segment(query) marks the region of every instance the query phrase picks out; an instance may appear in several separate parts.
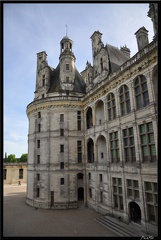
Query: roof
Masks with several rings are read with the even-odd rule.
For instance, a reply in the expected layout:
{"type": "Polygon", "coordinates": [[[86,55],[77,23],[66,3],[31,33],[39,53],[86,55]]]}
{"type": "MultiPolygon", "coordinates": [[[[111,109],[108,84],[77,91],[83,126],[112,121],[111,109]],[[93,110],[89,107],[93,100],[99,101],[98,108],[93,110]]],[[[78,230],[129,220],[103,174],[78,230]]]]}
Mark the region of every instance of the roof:
{"type": "MultiPolygon", "coordinates": [[[[50,87],[48,91],[48,93],[57,92],[63,91],[62,90],[60,86],[60,77],[59,79],[60,71],[60,64],[58,64],[57,68],[53,71],[51,71],[50,76],[50,87]]],[[[75,73],[74,86],[74,90],[73,90],[74,92],[85,93],[86,91],[86,85],[82,77],[76,68],[75,69],[75,73]]]]}
{"type": "Polygon", "coordinates": [[[113,72],[120,66],[129,59],[128,58],[128,57],[116,47],[115,47],[111,45],[107,44],[106,46],[109,58],[110,64],[111,72],[113,72]]]}

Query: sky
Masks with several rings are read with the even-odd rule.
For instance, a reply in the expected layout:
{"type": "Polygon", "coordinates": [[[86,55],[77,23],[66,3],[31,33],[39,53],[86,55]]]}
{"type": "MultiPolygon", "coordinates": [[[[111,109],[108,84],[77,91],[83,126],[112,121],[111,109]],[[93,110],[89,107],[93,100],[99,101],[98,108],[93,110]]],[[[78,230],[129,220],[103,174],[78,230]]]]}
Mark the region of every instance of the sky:
{"type": "Polygon", "coordinates": [[[153,29],[153,25],[151,20],[147,15],[149,8],[149,3],[130,3],[126,4],[120,3],[103,3],[105,4],[95,3],[84,4],[82,3],[63,3],[59,4],[53,3],[48,4],[36,3],[37,4],[29,3],[7,3],[3,5],[3,71],[4,77],[3,81],[4,109],[4,140],[3,153],[8,155],[13,154],[18,158],[24,153],[28,153],[28,128],[29,124],[26,112],[27,105],[33,101],[36,82],[36,74],[37,52],[46,51],[47,55],[47,59],[49,66],[56,68],[59,62],[60,48],[60,41],[66,34],[74,41],[73,49],[76,59],[75,64],[79,72],[84,71],[87,60],[93,65],[92,58],[91,35],[97,30],[102,33],[102,40],[104,44],[109,44],[119,48],[126,45],[131,50],[131,57],[136,54],[138,50],[135,33],[138,29],[144,26],[148,31],[149,42],[151,42],[154,36],[153,29]]]}

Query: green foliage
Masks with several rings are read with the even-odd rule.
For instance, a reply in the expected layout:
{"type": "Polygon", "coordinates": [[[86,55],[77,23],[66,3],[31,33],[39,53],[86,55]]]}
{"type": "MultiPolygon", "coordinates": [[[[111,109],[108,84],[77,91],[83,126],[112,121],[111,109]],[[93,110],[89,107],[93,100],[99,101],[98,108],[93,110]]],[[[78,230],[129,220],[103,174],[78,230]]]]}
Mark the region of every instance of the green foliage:
{"type": "Polygon", "coordinates": [[[17,162],[17,160],[15,156],[15,154],[10,154],[7,159],[8,159],[8,162],[15,163],[13,162],[17,162]]]}
{"type": "Polygon", "coordinates": [[[22,154],[19,160],[21,162],[27,162],[27,157],[28,157],[27,153],[23,154],[22,154]]]}
{"type": "Polygon", "coordinates": [[[22,154],[20,158],[16,158],[15,155],[16,154],[12,154],[8,155],[8,156],[7,158],[7,153],[5,153],[5,158],[2,160],[6,163],[10,163],[23,162],[27,162],[27,155],[28,157],[27,153],[22,154]]]}

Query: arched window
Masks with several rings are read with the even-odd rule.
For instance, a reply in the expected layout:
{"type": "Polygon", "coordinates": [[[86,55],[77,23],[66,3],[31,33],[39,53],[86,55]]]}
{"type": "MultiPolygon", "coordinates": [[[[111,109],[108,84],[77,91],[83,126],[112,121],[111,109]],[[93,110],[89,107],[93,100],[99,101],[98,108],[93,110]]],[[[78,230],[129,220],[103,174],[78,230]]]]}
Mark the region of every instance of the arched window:
{"type": "Polygon", "coordinates": [[[115,97],[113,93],[111,93],[107,96],[107,100],[108,114],[108,119],[111,120],[115,119],[116,117],[116,110],[115,97]]]}
{"type": "Polygon", "coordinates": [[[149,96],[148,92],[147,83],[145,76],[141,75],[137,77],[134,81],[134,88],[135,94],[136,104],[136,108],[139,109],[140,109],[148,105],[149,103],[149,96]]]}
{"type": "Polygon", "coordinates": [[[126,114],[131,112],[130,102],[129,91],[128,87],[126,85],[122,85],[124,86],[121,86],[119,93],[120,101],[121,115],[124,116],[126,114]]]}

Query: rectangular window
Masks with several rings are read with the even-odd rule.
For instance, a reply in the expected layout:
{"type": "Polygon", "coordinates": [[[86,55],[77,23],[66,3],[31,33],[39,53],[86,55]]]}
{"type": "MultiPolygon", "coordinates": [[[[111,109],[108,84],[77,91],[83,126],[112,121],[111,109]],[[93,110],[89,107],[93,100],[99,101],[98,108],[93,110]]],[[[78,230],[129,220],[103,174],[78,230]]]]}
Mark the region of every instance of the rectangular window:
{"type": "Polygon", "coordinates": [[[41,130],[41,124],[38,124],[38,132],[42,131],[41,130]]]}
{"type": "Polygon", "coordinates": [[[69,83],[69,77],[66,77],[66,83],[69,83]]]}
{"type": "Polygon", "coordinates": [[[37,155],[37,164],[40,164],[40,155],[37,155]]]}
{"type": "Polygon", "coordinates": [[[37,140],[37,148],[40,148],[40,140],[37,140]]]}
{"type": "Polygon", "coordinates": [[[44,98],[44,94],[42,94],[42,100],[44,98]]]}
{"type": "Polygon", "coordinates": [[[145,197],[147,206],[148,218],[148,222],[156,222],[157,224],[158,220],[158,200],[157,202],[158,194],[158,184],[153,182],[144,182],[145,190],[145,197]]]}
{"type": "Polygon", "coordinates": [[[116,163],[120,161],[119,146],[118,132],[112,132],[114,133],[110,133],[110,145],[111,159],[112,163],[116,163]]]}
{"type": "Polygon", "coordinates": [[[36,197],[39,198],[40,196],[40,189],[38,187],[36,190],[36,197]]]}
{"type": "Polygon", "coordinates": [[[60,178],[60,185],[64,185],[64,178],[60,178]]]}
{"type": "Polygon", "coordinates": [[[89,198],[92,198],[92,190],[93,189],[89,188],[89,198]]]}
{"type": "Polygon", "coordinates": [[[41,112],[38,112],[38,118],[41,118],[41,112]]]}
{"type": "Polygon", "coordinates": [[[114,208],[115,208],[119,210],[123,210],[123,201],[122,186],[122,179],[120,178],[112,178],[113,186],[113,192],[114,208]]]}
{"type": "Polygon", "coordinates": [[[77,129],[80,130],[81,130],[81,111],[77,111],[77,129]]]}
{"type": "Polygon", "coordinates": [[[101,158],[104,158],[104,154],[105,153],[101,152],[101,158]]]}
{"type": "Polygon", "coordinates": [[[19,169],[19,179],[23,179],[23,169],[19,169]]]}
{"type": "Polygon", "coordinates": [[[142,154],[142,158],[143,162],[152,162],[156,160],[156,152],[154,139],[153,126],[151,121],[150,123],[146,123],[141,125],[139,125],[140,138],[142,154]]]}
{"type": "Polygon", "coordinates": [[[128,179],[126,180],[127,186],[127,197],[133,199],[138,199],[140,198],[139,193],[139,187],[138,180],[134,180],[128,179]]]}
{"type": "Polygon", "coordinates": [[[88,179],[91,180],[91,173],[88,173],[88,179]]]}
{"type": "Polygon", "coordinates": [[[40,179],[40,174],[38,172],[37,177],[38,182],[40,179]]]}
{"type": "Polygon", "coordinates": [[[60,147],[60,152],[64,152],[64,145],[61,144],[60,147]]]}
{"type": "Polygon", "coordinates": [[[60,169],[64,169],[64,162],[61,162],[60,165],[60,169]]]}
{"type": "Polygon", "coordinates": [[[64,122],[64,114],[60,114],[60,122],[64,122]]]}
{"type": "Polygon", "coordinates": [[[82,141],[77,141],[77,149],[78,159],[78,163],[81,163],[82,161],[82,141]]]}
{"type": "Polygon", "coordinates": [[[102,174],[99,174],[99,181],[102,182],[102,174]]]}
{"type": "Polygon", "coordinates": [[[66,70],[69,70],[69,64],[66,64],[66,70]]]}
{"type": "Polygon", "coordinates": [[[103,203],[103,193],[104,192],[100,191],[100,203],[103,203]]]}
{"type": "Polygon", "coordinates": [[[3,179],[6,180],[7,173],[7,169],[3,169],[3,179]]]}
{"type": "Polygon", "coordinates": [[[61,128],[60,131],[60,136],[64,136],[64,129],[61,128]]]}
{"type": "Polygon", "coordinates": [[[126,129],[123,130],[123,136],[124,150],[125,162],[129,163],[136,162],[135,149],[134,137],[133,132],[133,127],[126,129]]]}

